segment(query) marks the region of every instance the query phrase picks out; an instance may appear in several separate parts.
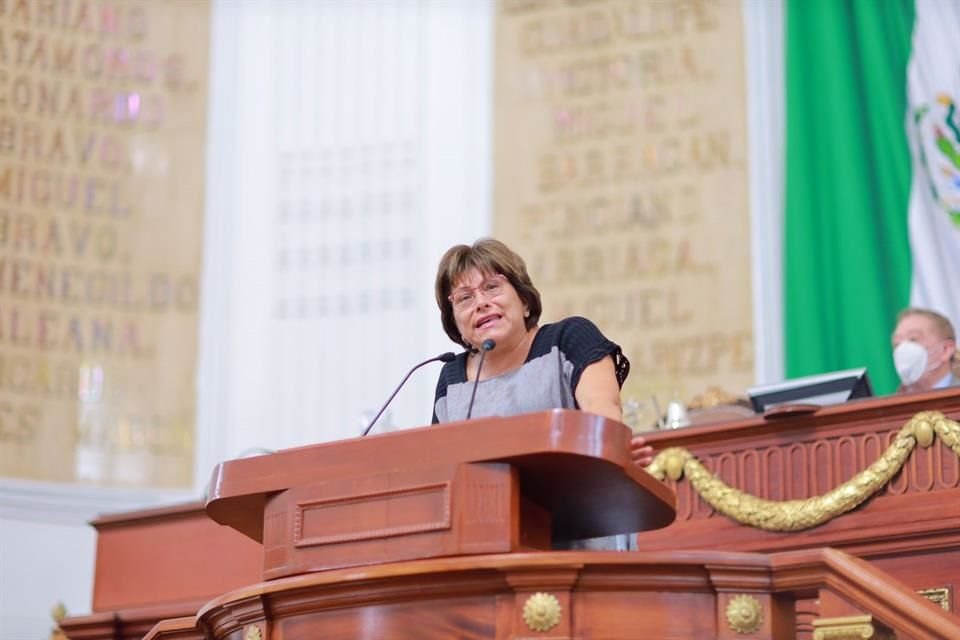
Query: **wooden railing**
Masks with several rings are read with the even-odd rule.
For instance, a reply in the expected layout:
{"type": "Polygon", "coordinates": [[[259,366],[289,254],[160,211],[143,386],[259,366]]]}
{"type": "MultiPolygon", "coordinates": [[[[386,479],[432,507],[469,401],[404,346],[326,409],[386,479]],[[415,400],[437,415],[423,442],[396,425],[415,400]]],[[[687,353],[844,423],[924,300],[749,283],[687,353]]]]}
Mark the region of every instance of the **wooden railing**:
{"type": "MultiPolygon", "coordinates": [[[[875,634],[849,637],[881,637],[885,627],[895,633],[897,638],[910,638],[916,640],[960,640],[960,628],[956,617],[918,595],[912,589],[865,561],[850,555],[828,548],[774,554],[770,555],[774,592],[789,594],[795,601],[813,597],[819,601],[819,621],[826,621],[870,617],[875,625],[875,634]]],[[[830,625],[821,623],[820,628],[830,625]]],[[[862,624],[872,624],[864,620],[862,624]]]]}

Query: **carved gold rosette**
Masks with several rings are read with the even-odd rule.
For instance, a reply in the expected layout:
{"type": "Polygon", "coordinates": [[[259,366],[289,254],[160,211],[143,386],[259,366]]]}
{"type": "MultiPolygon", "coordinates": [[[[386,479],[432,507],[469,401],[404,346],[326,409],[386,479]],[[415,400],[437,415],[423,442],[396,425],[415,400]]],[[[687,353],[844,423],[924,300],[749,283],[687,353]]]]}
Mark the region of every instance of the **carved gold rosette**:
{"type": "Polygon", "coordinates": [[[937,435],[956,455],[960,456],[960,424],[947,418],[941,412],[922,412],[917,414],[901,428],[891,444],[875,462],[849,480],[825,494],[805,499],[784,501],[773,501],[760,498],[731,487],[711,473],[689,452],[682,448],[663,449],[646,469],[661,481],[667,478],[677,481],[685,477],[702,499],[717,511],[744,525],[771,531],[796,531],[815,527],[853,509],[882,488],[901,468],[916,446],[929,447],[937,435]]]}
{"type": "Polygon", "coordinates": [[[561,607],[559,600],[555,596],[545,593],[539,592],[530,596],[526,601],[523,607],[523,618],[528,627],[534,631],[546,631],[557,625],[560,621],[561,607]]]}
{"type": "Polygon", "coordinates": [[[262,640],[262,633],[260,628],[256,625],[250,625],[246,627],[244,635],[244,640],[262,640]]]}
{"type": "Polygon", "coordinates": [[[758,631],[763,621],[762,605],[757,599],[745,594],[733,597],[729,602],[725,612],[730,629],[741,634],[748,634],[758,631]]]}

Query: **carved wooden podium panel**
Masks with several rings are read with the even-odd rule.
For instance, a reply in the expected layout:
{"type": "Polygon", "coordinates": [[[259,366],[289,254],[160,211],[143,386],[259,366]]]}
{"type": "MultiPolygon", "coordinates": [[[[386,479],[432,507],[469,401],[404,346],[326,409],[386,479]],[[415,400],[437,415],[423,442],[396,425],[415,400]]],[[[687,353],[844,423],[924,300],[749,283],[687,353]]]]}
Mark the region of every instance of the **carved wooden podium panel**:
{"type": "Polygon", "coordinates": [[[210,485],[207,512],[214,519],[264,544],[264,579],[337,568],[435,557],[550,549],[552,542],[640,531],[667,525],[675,515],[673,491],[633,465],[629,457],[630,430],[622,424],[584,412],[556,410],[507,418],[492,418],[409,430],[281,451],[271,455],[229,461],[217,466],[210,485]]]}

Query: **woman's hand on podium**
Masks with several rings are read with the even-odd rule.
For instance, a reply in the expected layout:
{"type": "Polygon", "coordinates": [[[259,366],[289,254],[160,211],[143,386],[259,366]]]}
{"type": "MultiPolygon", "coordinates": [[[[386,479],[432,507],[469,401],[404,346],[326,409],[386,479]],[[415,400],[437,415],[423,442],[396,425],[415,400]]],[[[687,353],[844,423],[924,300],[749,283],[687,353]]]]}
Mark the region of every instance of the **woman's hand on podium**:
{"type": "Polygon", "coordinates": [[[654,453],[652,446],[646,444],[645,438],[639,434],[632,437],[630,445],[630,454],[633,463],[642,468],[647,466],[653,461],[654,453]]]}

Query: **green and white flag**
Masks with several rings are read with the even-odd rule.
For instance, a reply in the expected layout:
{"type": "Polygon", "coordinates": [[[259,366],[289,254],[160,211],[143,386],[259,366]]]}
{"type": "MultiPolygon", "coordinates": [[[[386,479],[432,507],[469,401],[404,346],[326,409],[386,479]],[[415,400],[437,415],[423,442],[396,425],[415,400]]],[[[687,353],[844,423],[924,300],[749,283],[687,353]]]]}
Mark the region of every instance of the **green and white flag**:
{"type": "Polygon", "coordinates": [[[786,0],[786,144],[784,244],[785,374],[789,377],[866,365],[879,393],[891,392],[896,386],[889,341],[897,312],[910,304],[942,311],[960,327],[960,31],[960,0],[786,0]]]}
{"type": "Polygon", "coordinates": [[[908,73],[909,101],[908,128],[913,165],[909,212],[909,234],[912,263],[910,305],[938,310],[951,318],[956,328],[960,322],[960,105],[960,1],[922,0],[917,5],[908,73]]]}

